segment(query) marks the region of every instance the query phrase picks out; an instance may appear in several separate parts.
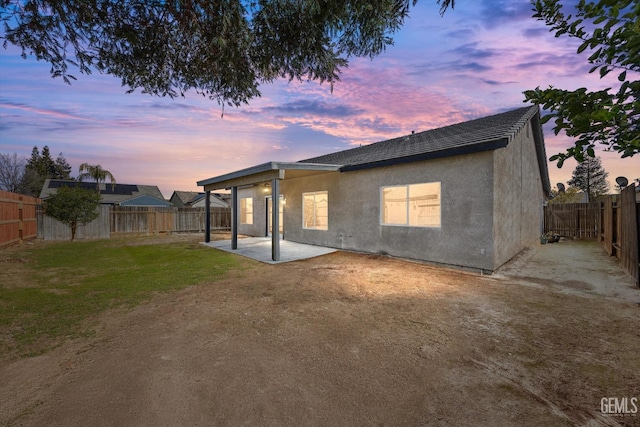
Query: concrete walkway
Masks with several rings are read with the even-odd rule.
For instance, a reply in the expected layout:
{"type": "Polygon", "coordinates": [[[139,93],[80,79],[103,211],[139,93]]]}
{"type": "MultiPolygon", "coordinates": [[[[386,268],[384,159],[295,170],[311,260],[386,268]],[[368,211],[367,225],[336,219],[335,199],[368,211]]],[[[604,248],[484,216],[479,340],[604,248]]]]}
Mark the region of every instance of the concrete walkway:
{"type": "Polygon", "coordinates": [[[238,248],[235,250],[231,250],[231,240],[224,240],[212,241],[208,243],[203,243],[204,245],[253,259],[259,261],[271,264],[276,264],[310,258],[331,253],[338,249],[317,246],[293,242],[285,240],[280,240],[280,261],[273,261],[271,249],[271,237],[252,237],[248,238],[238,239],[238,248]]]}
{"type": "Polygon", "coordinates": [[[594,240],[574,240],[562,238],[560,242],[546,245],[534,244],[522,252],[512,260],[500,267],[493,277],[498,278],[502,277],[511,281],[529,285],[550,286],[563,292],[584,295],[598,295],[615,299],[620,299],[640,305],[640,290],[630,275],[623,270],[616,258],[608,255],[600,243],[594,240]]]}

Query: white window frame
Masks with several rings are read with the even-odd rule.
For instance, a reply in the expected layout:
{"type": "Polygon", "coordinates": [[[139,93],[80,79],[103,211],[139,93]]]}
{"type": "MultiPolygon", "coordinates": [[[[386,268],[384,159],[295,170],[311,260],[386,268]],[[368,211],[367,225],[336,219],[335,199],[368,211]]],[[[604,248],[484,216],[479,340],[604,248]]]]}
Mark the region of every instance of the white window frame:
{"type": "Polygon", "coordinates": [[[253,197],[243,197],[245,198],[240,198],[239,209],[240,224],[253,225],[253,212],[254,214],[253,205],[253,197]],[[248,201],[251,209],[247,210],[247,203],[248,201]]]}
{"type": "Polygon", "coordinates": [[[380,186],[380,224],[384,226],[427,228],[441,228],[442,224],[442,187],[441,182],[426,182],[422,183],[399,185],[380,186]],[[425,185],[438,185],[438,189],[437,193],[438,197],[438,225],[433,224],[421,225],[412,223],[410,212],[411,207],[410,198],[412,186],[425,185]],[[404,201],[405,209],[405,217],[403,222],[385,222],[385,207],[384,190],[393,188],[405,189],[404,201]]]}
{"type": "Polygon", "coordinates": [[[314,192],[308,192],[302,194],[302,229],[314,230],[327,231],[329,222],[329,212],[328,208],[329,202],[328,191],[318,191],[314,192]],[[316,224],[316,211],[317,205],[316,196],[320,195],[324,195],[327,201],[327,206],[326,225],[320,225],[316,224]],[[306,225],[305,216],[305,197],[313,196],[314,209],[313,214],[314,223],[313,227],[304,226],[306,225]]]}

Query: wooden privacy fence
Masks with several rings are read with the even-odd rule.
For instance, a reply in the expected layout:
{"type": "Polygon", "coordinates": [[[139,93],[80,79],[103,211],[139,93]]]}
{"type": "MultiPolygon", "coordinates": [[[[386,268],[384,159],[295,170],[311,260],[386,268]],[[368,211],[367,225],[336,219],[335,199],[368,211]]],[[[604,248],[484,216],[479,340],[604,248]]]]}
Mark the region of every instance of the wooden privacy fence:
{"type": "Polygon", "coordinates": [[[549,204],[545,207],[544,214],[544,228],[545,232],[553,232],[566,237],[589,239],[597,239],[600,233],[601,217],[601,209],[599,201],[592,203],[549,204]]]}
{"type": "MultiPolygon", "coordinates": [[[[38,206],[38,238],[45,240],[71,240],[71,228],[67,225],[49,216],[43,214],[42,206],[38,206]]],[[[110,238],[109,211],[109,206],[104,205],[99,207],[100,215],[93,221],[85,225],[78,225],[75,238],[78,239],[89,239],[110,238]]]]}
{"type": "Polygon", "coordinates": [[[620,261],[621,266],[634,278],[636,285],[640,285],[640,213],[639,205],[636,201],[635,185],[631,185],[623,190],[617,199],[609,195],[602,204],[602,232],[600,238],[605,250],[609,255],[616,256],[620,261]]]}
{"type": "MultiPolygon", "coordinates": [[[[111,234],[153,234],[176,233],[196,233],[205,231],[205,208],[169,208],[105,206],[100,207],[100,216],[93,222],[85,226],[79,226],[76,238],[80,239],[93,238],[110,238],[111,234]]],[[[38,211],[38,237],[47,240],[70,240],[70,228],[64,224],[49,217],[38,211]]],[[[230,208],[222,208],[212,207],[210,211],[210,230],[228,230],[231,226],[231,215],[230,208]]]]}
{"type": "Polygon", "coordinates": [[[147,234],[170,233],[174,231],[174,208],[125,207],[119,206],[111,208],[110,217],[111,232],[116,234],[125,233],[140,233],[147,234]]]}
{"type": "Polygon", "coordinates": [[[607,254],[618,257],[620,264],[635,280],[636,285],[640,285],[640,204],[636,202],[636,188],[633,184],[623,190],[619,196],[607,196],[602,202],[577,204],[550,204],[545,207],[544,218],[544,232],[553,232],[566,237],[600,240],[607,254]]]}
{"type": "MultiPolygon", "coordinates": [[[[111,211],[111,233],[142,233],[146,234],[171,233],[204,232],[206,212],[204,208],[158,208],[136,207],[113,207],[111,211]]],[[[231,215],[230,208],[223,208],[211,207],[210,212],[211,229],[231,229],[231,215]]]]}
{"type": "Polygon", "coordinates": [[[6,191],[0,191],[0,247],[15,243],[20,243],[26,240],[35,239],[37,235],[36,207],[40,201],[39,199],[6,191]]]}
{"type": "MultiPolygon", "coordinates": [[[[175,215],[174,229],[180,232],[205,232],[205,224],[206,212],[205,208],[178,208],[175,215]]],[[[218,230],[227,230],[231,229],[231,208],[210,207],[210,219],[211,229],[218,230]]]]}

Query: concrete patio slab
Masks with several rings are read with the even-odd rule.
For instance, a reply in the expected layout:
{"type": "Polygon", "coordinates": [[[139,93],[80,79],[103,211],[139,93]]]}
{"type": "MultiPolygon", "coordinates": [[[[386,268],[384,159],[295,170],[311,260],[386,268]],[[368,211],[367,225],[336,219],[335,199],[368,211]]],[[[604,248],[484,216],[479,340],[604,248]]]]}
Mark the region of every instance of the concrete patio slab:
{"type": "Polygon", "coordinates": [[[250,238],[238,239],[238,248],[235,250],[231,249],[231,240],[221,240],[202,243],[207,246],[212,247],[249,258],[262,262],[272,264],[276,264],[310,258],[332,253],[337,251],[337,249],[298,243],[285,240],[280,240],[280,261],[273,261],[271,249],[271,237],[252,237],[250,238]]]}

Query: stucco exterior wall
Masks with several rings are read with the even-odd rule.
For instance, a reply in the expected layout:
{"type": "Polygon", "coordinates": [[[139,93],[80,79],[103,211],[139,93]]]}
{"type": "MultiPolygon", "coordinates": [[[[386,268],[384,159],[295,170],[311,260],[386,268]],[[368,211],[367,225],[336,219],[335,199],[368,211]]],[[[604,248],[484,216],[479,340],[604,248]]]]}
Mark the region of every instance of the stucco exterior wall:
{"type": "Polygon", "coordinates": [[[423,260],[432,262],[492,271],[494,258],[492,238],[493,216],[493,156],[490,151],[422,162],[358,171],[326,174],[282,181],[282,192],[286,200],[284,216],[285,239],[324,246],[423,260]],[[413,184],[428,182],[441,182],[441,227],[436,228],[381,225],[380,210],[381,187],[390,185],[413,184]],[[328,191],[328,231],[302,229],[302,192],[328,191]]]}
{"type": "MultiPolygon", "coordinates": [[[[455,266],[492,271],[510,259],[539,237],[544,196],[542,180],[539,170],[531,125],[529,122],[504,149],[358,171],[327,173],[296,178],[286,178],[280,182],[281,194],[284,198],[284,239],[299,242],[371,253],[377,253],[455,266]],[[381,188],[385,186],[441,182],[441,227],[418,227],[381,225],[381,188]],[[302,193],[328,191],[328,230],[303,229],[302,193]]],[[[271,195],[271,188],[263,184],[237,190],[239,198],[249,197],[253,198],[253,224],[239,224],[238,233],[256,236],[265,236],[267,227],[267,197],[271,195]]]]}
{"type": "Polygon", "coordinates": [[[495,269],[509,260],[521,251],[528,245],[539,238],[544,197],[543,186],[537,159],[530,121],[513,139],[507,147],[494,151],[494,202],[494,266],[495,269]]]}
{"type": "MultiPolygon", "coordinates": [[[[268,193],[264,190],[269,188],[262,185],[259,185],[247,188],[238,188],[238,199],[251,197],[253,200],[253,224],[238,224],[238,233],[241,234],[253,236],[266,236],[266,196],[270,196],[270,188],[268,193]]],[[[240,202],[238,200],[238,206],[240,206],[240,202]]]]}

